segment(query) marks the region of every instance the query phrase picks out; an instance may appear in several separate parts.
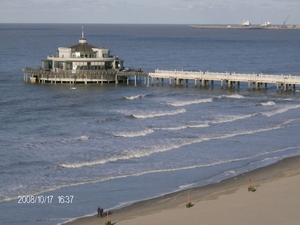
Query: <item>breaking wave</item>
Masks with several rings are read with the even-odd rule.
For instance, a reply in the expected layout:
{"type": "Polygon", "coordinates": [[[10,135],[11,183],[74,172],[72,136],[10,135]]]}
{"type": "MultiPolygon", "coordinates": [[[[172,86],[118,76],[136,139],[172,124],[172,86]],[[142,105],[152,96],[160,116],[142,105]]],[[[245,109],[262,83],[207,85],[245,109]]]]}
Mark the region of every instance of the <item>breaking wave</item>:
{"type": "Polygon", "coordinates": [[[123,97],[127,100],[131,100],[140,99],[146,97],[146,95],[137,95],[133,96],[125,96],[123,97]]]}
{"type": "Polygon", "coordinates": [[[179,109],[179,110],[163,111],[156,112],[152,112],[141,114],[133,114],[129,116],[133,116],[131,117],[139,119],[144,119],[156,117],[165,116],[177,115],[178,114],[184,113],[187,111],[184,109],[179,109]]]}
{"type": "Polygon", "coordinates": [[[212,98],[208,98],[206,99],[202,99],[187,101],[183,101],[171,102],[167,103],[172,106],[178,107],[179,106],[185,106],[193,104],[197,104],[204,103],[213,102],[213,99],[212,98]]]}
{"type": "Polygon", "coordinates": [[[300,104],[298,105],[294,105],[286,106],[285,108],[281,108],[268,112],[263,112],[259,114],[269,117],[270,117],[274,115],[283,113],[288,111],[294,109],[300,108],[300,104]]]}
{"type": "Polygon", "coordinates": [[[204,124],[186,125],[179,126],[173,127],[157,128],[154,129],[161,130],[171,130],[175,131],[176,130],[180,130],[192,128],[202,128],[209,127],[209,124],[208,123],[204,123],[204,124]]]}
{"type": "Polygon", "coordinates": [[[267,101],[269,102],[259,103],[259,105],[266,106],[272,106],[276,105],[275,102],[271,101],[267,101]]]}
{"type": "Polygon", "coordinates": [[[81,137],[76,137],[69,140],[73,141],[86,141],[90,139],[90,137],[88,136],[79,136],[81,137]]]}
{"type": "Polygon", "coordinates": [[[151,129],[147,129],[145,130],[138,131],[132,132],[123,132],[113,133],[114,136],[121,137],[131,137],[146,136],[146,135],[154,132],[155,131],[151,129]]]}
{"type": "Polygon", "coordinates": [[[218,97],[221,98],[230,98],[241,99],[245,97],[243,96],[238,94],[234,94],[232,95],[222,95],[218,97]]]}
{"type": "Polygon", "coordinates": [[[257,113],[253,113],[253,114],[242,115],[228,116],[220,116],[216,118],[217,119],[211,122],[213,124],[225,123],[230,122],[232,122],[238,120],[249,118],[254,116],[258,115],[257,113]]]}
{"type": "MultiPolygon", "coordinates": [[[[257,133],[265,132],[279,129],[288,124],[296,120],[299,120],[300,118],[297,119],[289,120],[282,123],[276,126],[269,127],[267,128],[263,128],[252,130],[239,131],[234,133],[223,134],[210,137],[200,137],[189,139],[183,139],[178,143],[155,146],[149,149],[145,149],[138,151],[134,150],[130,150],[124,151],[123,155],[115,156],[105,159],[101,159],[93,161],[85,162],[81,162],[67,163],[58,165],[59,167],[66,168],[78,168],[86,166],[91,166],[113,162],[121,160],[130,160],[132,159],[146,157],[156,153],[166,152],[186,146],[206,141],[226,139],[241,135],[249,135],[257,133]]],[[[265,154],[264,152],[259,154],[265,154]]],[[[235,161],[231,159],[230,161],[235,161]]]]}

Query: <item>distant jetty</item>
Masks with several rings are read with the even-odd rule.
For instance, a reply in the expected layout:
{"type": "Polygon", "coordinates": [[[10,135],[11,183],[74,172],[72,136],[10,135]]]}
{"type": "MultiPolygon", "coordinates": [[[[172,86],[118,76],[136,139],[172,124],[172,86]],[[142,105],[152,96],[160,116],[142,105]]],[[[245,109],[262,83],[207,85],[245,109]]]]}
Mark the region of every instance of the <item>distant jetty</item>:
{"type": "Polygon", "coordinates": [[[247,29],[245,30],[252,29],[271,30],[300,30],[300,25],[295,25],[279,26],[274,25],[270,26],[266,26],[254,25],[249,26],[235,25],[190,25],[190,27],[197,29],[247,29]]]}

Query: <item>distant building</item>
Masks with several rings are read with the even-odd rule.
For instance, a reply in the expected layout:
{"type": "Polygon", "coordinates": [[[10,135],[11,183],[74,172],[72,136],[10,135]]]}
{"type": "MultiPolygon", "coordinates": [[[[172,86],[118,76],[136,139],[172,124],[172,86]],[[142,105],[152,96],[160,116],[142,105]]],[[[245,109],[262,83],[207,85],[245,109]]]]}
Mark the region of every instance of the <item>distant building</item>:
{"type": "Polygon", "coordinates": [[[251,26],[251,23],[248,19],[247,21],[243,21],[242,24],[242,26],[247,27],[251,26]]]}
{"type": "Polygon", "coordinates": [[[49,56],[45,59],[42,60],[42,69],[51,71],[55,72],[59,72],[63,70],[72,70],[74,73],[79,70],[123,70],[123,60],[118,58],[117,56],[111,56],[108,48],[102,47],[98,47],[88,44],[86,39],[84,37],[84,33],[82,30],[82,36],[79,40],[79,43],[68,47],[59,47],[57,51],[56,56],[49,56]]]}
{"type": "Polygon", "coordinates": [[[259,26],[264,27],[270,27],[271,26],[271,22],[267,21],[265,22],[264,22],[259,26]]]}

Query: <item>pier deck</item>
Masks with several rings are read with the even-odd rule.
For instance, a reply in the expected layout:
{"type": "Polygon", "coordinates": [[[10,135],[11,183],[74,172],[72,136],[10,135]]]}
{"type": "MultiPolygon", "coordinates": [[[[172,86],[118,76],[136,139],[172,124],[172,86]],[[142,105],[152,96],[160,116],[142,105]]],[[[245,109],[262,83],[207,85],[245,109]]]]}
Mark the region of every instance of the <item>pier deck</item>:
{"type": "Polygon", "coordinates": [[[160,78],[162,83],[164,83],[164,79],[169,79],[169,85],[172,85],[174,79],[174,84],[178,86],[182,84],[185,79],[187,85],[191,79],[197,87],[199,82],[201,87],[209,86],[210,81],[212,85],[216,81],[220,82],[221,88],[233,88],[240,85],[243,82],[248,84],[248,90],[252,87],[256,89],[267,88],[268,84],[276,85],[276,90],[280,89],[285,91],[296,90],[296,85],[300,85],[300,76],[284,75],[251,74],[235,73],[231,73],[227,72],[223,73],[219,73],[206,71],[206,72],[201,71],[195,72],[191,71],[161,70],[157,70],[153,73],[147,73],[140,70],[119,71],[117,70],[87,70],[73,71],[69,70],[53,71],[48,71],[41,69],[27,68],[23,69],[24,77],[24,81],[27,81],[29,75],[32,82],[49,83],[102,83],[100,84],[113,82],[117,84],[119,81],[129,83],[129,79],[133,78],[137,86],[137,77],[143,78],[145,84],[149,85],[151,80],[151,84],[154,85],[154,79],[158,83],[160,78]]]}
{"type": "Polygon", "coordinates": [[[152,79],[152,86],[155,79],[169,79],[169,84],[172,85],[172,80],[174,79],[176,85],[180,85],[185,79],[187,84],[189,80],[194,80],[195,86],[197,86],[199,81],[201,86],[203,87],[208,85],[210,80],[213,85],[213,81],[220,81],[221,84],[221,88],[223,88],[225,83],[227,88],[235,87],[236,83],[239,87],[242,81],[248,84],[249,90],[253,84],[255,89],[259,89],[263,87],[263,83],[267,88],[267,84],[275,84],[278,91],[279,87],[285,91],[290,90],[296,90],[296,85],[300,85],[300,76],[282,75],[274,75],[258,74],[252,73],[254,74],[231,73],[225,72],[227,73],[203,72],[201,71],[197,72],[181,71],[155,70],[155,73],[149,73],[149,75],[152,79]]]}
{"type": "Polygon", "coordinates": [[[117,83],[121,81],[124,82],[127,80],[127,84],[129,82],[129,78],[133,75],[136,79],[136,76],[148,76],[148,73],[145,73],[139,70],[139,71],[132,70],[128,71],[108,70],[78,70],[74,71],[70,70],[61,70],[55,71],[45,70],[38,68],[23,68],[24,77],[24,81],[28,81],[28,76],[30,76],[30,82],[49,83],[86,83],[84,84],[91,83],[108,83],[112,82],[117,83]]]}

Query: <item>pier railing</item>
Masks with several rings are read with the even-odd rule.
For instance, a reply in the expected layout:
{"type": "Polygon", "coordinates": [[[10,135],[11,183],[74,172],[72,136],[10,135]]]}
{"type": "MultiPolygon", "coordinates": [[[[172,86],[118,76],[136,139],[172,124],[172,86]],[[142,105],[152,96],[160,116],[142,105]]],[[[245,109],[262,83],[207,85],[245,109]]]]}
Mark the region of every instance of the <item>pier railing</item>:
{"type": "Polygon", "coordinates": [[[59,69],[53,70],[46,70],[39,68],[23,68],[24,77],[24,81],[27,81],[27,77],[30,76],[30,80],[33,82],[39,82],[44,83],[48,82],[53,83],[78,83],[82,82],[88,84],[86,83],[113,82],[117,82],[121,80],[123,81],[127,80],[132,76],[148,76],[148,73],[145,73],[140,70],[121,71],[117,70],[63,70],[59,69]]]}
{"type": "Polygon", "coordinates": [[[193,79],[220,80],[227,80],[245,82],[251,81],[270,82],[276,82],[287,83],[291,81],[293,83],[300,84],[300,76],[284,75],[277,75],[259,74],[251,73],[253,74],[239,73],[234,73],[236,72],[231,73],[227,72],[223,73],[217,72],[213,72],[205,71],[207,72],[199,71],[184,71],[172,70],[174,71],[168,70],[155,70],[155,72],[153,73],[149,73],[149,77],[164,78],[175,77],[179,79],[193,79]]]}

